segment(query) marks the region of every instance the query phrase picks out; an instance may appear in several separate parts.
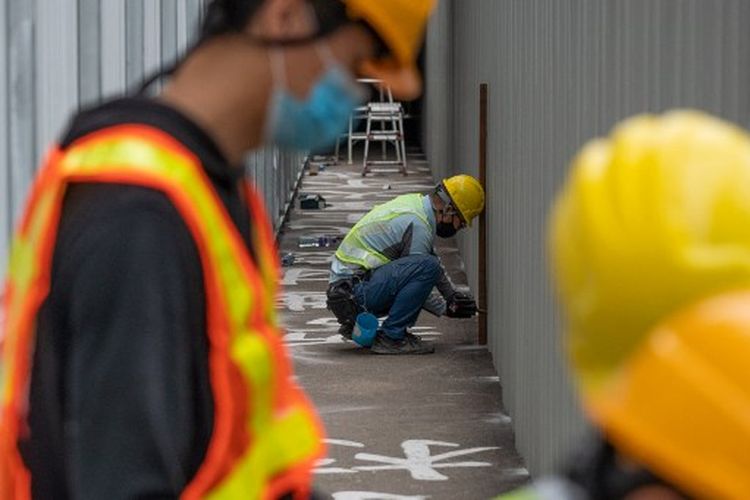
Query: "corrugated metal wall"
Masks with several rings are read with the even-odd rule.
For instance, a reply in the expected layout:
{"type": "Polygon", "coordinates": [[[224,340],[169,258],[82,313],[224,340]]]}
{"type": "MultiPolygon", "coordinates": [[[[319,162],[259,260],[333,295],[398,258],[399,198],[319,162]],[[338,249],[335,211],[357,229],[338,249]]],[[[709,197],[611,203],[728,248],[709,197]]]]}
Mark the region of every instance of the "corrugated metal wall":
{"type": "MultiPolygon", "coordinates": [[[[451,170],[476,173],[478,136],[478,87],[482,81],[490,85],[488,204],[489,240],[490,348],[503,384],[505,403],[514,420],[518,447],[533,474],[548,470],[564,455],[583,425],[559,355],[557,311],[547,281],[545,250],[545,221],[551,198],[560,184],[570,158],[587,139],[607,133],[617,121],[636,113],[686,107],[703,109],[748,127],[750,118],[750,3],[745,0],[443,0],[428,37],[427,100],[425,145],[437,176],[451,170]]],[[[470,233],[460,244],[472,284],[476,282],[476,236],[470,233]]]]}
{"type": "MultiPolygon", "coordinates": [[[[35,171],[46,147],[56,138],[73,112],[80,108],[134,88],[153,71],[174,61],[186,48],[196,33],[205,0],[1,0],[0,5],[0,95],[0,264],[0,276],[4,275],[10,234],[35,171]]],[[[266,197],[271,215],[275,222],[290,197],[290,190],[302,165],[302,156],[267,149],[248,157],[248,168],[266,197]]]]}

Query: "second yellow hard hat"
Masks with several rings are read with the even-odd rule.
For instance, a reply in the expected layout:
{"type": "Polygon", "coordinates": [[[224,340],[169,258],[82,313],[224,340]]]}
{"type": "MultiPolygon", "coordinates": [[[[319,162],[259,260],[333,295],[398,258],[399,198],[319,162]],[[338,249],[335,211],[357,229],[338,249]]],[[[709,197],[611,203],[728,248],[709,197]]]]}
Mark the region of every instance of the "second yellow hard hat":
{"type": "Polygon", "coordinates": [[[567,347],[582,386],[592,387],[608,376],[633,350],[657,321],[687,304],[722,290],[750,286],[750,139],[742,129],[699,112],[680,111],[658,116],[639,116],[622,123],[609,138],[590,142],[578,156],[552,213],[550,232],[551,254],[555,277],[568,320],[567,347]]]}
{"type": "Polygon", "coordinates": [[[680,111],[658,116],[639,116],[622,123],[608,138],[591,142],[579,154],[552,211],[550,231],[551,256],[558,290],[567,318],[566,345],[587,412],[618,450],[697,498],[750,498],[750,453],[750,379],[746,368],[750,350],[750,140],[745,130],[700,112],[680,111]]]}

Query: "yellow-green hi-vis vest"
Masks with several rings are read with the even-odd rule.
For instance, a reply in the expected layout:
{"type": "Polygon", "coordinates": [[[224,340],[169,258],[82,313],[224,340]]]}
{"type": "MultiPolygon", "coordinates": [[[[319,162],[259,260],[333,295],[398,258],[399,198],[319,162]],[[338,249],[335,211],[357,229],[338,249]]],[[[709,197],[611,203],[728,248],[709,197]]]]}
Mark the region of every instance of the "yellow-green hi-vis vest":
{"type": "Polygon", "coordinates": [[[337,249],[335,257],[342,262],[357,265],[364,269],[369,270],[375,269],[391,261],[390,259],[381,253],[382,249],[377,249],[368,243],[369,236],[381,234],[389,231],[389,225],[396,217],[407,214],[416,215],[425,225],[429,226],[428,216],[425,212],[422,194],[409,194],[400,196],[384,204],[376,206],[367,214],[351,229],[337,249]]]}
{"type": "Polygon", "coordinates": [[[210,382],[214,404],[214,426],[204,461],[180,497],[184,499],[275,499],[290,492],[295,500],[309,496],[313,466],[324,451],[320,421],[303,393],[293,381],[291,364],[276,324],[274,307],[278,284],[278,259],[271,229],[260,198],[248,184],[246,194],[253,221],[253,243],[256,259],[252,258],[196,157],[184,146],[160,130],[142,125],[121,125],[89,134],[65,150],[53,149],[37,179],[14,241],[8,280],[2,306],[6,319],[2,334],[0,442],[0,497],[4,500],[30,499],[32,478],[17,447],[26,430],[25,421],[35,335],[35,317],[49,290],[52,258],[66,186],[76,182],[133,184],[161,191],[169,198],[189,228],[200,254],[205,288],[210,382]]]}

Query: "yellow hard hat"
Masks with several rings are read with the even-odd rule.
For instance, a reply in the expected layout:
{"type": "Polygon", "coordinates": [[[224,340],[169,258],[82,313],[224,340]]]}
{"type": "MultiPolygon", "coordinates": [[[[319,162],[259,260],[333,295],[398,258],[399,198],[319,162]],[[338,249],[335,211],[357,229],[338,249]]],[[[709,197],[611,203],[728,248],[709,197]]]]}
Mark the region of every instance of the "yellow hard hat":
{"type": "Polygon", "coordinates": [[[668,314],[696,300],[727,289],[750,286],[750,140],[744,130],[699,112],[678,111],[659,116],[638,116],[617,127],[609,139],[596,140],[585,147],[574,161],[573,168],[553,208],[550,229],[551,257],[556,284],[568,319],[567,346],[577,377],[584,390],[598,386],[637,347],[650,329],[668,314]]]}
{"type": "Polygon", "coordinates": [[[360,70],[362,75],[383,80],[391,89],[396,98],[410,100],[418,97],[422,89],[422,80],[416,65],[416,60],[422,45],[427,21],[436,3],[436,0],[343,0],[346,5],[350,18],[363,20],[378,34],[390,50],[390,58],[376,61],[367,61],[360,70]]]}
{"type": "Polygon", "coordinates": [[[657,326],[597,397],[588,400],[589,412],[617,449],[695,498],[750,499],[750,383],[750,289],[708,299],[686,309],[657,326]]]}
{"type": "Polygon", "coordinates": [[[485,195],[484,190],[478,180],[469,175],[461,174],[443,180],[442,184],[451,199],[452,203],[459,212],[463,220],[467,225],[471,226],[474,218],[482,212],[485,202],[485,195]]]}

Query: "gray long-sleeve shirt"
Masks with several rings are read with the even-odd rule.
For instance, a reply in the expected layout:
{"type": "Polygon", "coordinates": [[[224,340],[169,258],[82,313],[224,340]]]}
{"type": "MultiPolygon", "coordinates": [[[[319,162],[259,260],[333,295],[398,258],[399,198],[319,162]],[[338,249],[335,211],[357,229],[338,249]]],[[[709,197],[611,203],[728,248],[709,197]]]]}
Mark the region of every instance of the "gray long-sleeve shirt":
{"type": "MultiPolygon", "coordinates": [[[[387,230],[374,234],[369,234],[367,243],[392,261],[405,256],[435,254],[434,247],[434,239],[436,235],[436,222],[434,210],[429,194],[422,197],[422,206],[423,212],[419,214],[402,214],[388,221],[387,230]]],[[[330,282],[349,278],[360,270],[358,265],[343,262],[334,256],[331,268],[330,282]]],[[[443,297],[448,298],[454,293],[454,288],[444,269],[436,286],[443,297]]]]}

